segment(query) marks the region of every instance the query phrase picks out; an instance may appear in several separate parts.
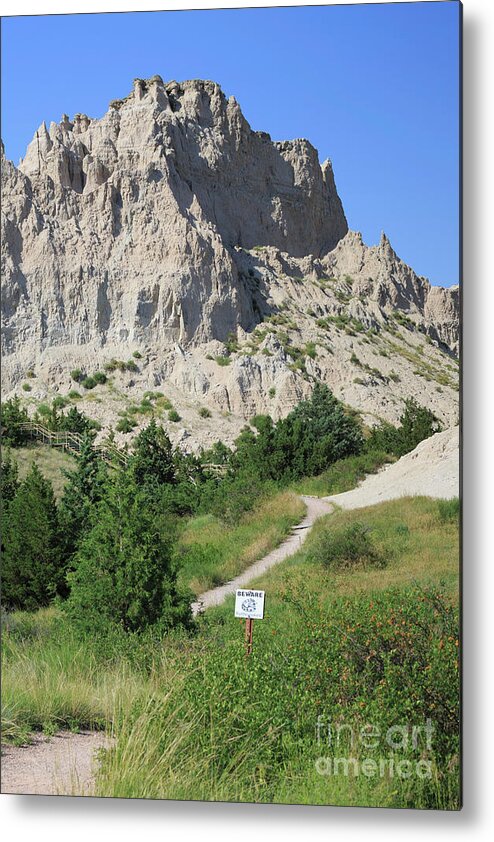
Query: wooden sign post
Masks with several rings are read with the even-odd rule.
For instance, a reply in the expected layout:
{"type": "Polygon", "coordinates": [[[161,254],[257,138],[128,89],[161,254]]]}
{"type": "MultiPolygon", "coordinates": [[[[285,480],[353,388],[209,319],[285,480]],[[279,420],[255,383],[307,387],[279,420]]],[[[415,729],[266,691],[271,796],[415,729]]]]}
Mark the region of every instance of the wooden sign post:
{"type": "Polygon", "coordinates": [[[246,656],[250,655],[252,651],[253,639],[253,626],[254,620],[248,617],[247,619],[246,617],[245,634],[246,656]]]}
{"type": "Polygon", "coordinates": [[[264,619],[264,603],[265,591],[237,589],[236,593],[235,606],[235,617],[246,618],[245,633],[245,640],[246,656],[251,655],[253,646],[253,625],[254,619],[264,619]]]}

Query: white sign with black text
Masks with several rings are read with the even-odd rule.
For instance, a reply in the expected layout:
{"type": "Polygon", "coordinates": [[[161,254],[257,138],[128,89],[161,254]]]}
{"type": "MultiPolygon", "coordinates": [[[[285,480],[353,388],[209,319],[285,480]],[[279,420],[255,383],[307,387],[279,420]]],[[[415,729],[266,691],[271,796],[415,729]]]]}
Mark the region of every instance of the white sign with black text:
{"type": "Polygon", "coordinates": [[[244,589],[237,589],[235,603],[235,617],[255,619],[264,619],[264,601],[265,593],[264,591],[244,589]]]}

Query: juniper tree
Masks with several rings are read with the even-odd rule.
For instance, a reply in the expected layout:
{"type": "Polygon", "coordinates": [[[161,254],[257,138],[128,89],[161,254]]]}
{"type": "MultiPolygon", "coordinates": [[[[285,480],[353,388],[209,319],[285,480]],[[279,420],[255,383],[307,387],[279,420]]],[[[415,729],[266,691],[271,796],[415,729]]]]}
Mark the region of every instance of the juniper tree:
{"type": "Polygon", "coordinates": [[[18,472],[17,463],[12,459],[10,450],[6,449],[6,454],[2,456],[0,467],[0,479],[1,509],[2,513],[5,513],[9,503],[13,500],[19,487],[18,472]]]}
{"type": "Polygon", "coordinates": [[[165,430],[153,419],[146,428],[139,433],[134,442],[134,451],[131,461],[131,466],[137,485],[152,485],[173,484],[176,480],[172,444],[165,430]]]}
{"type": "Polygon", "coordinates": [[[51,483],[43,477],[35,463],[9,504],[3,520],[2,598],[4,606],[8,609],[33,610],[48,605],[52,598],[63,591],[65,573],[61,557],[56,505],[51,483]]]}
{"type": "Polygon", "coordinates": [[[104,464],[94,446],[92,437],[87,431],[83,438],[80,451],[76,457],[76,468],[71,471],[64,471],[67,480],[59,505],[59,519],[61,534],[61,549],[67,568],[71,568],[73,556],[83,535],[89,530],[96,504],[101,498],[103,491],[106,472],[104,464]]]}
{"type": "Polygon", "coordinates": [[[4,402],[0,406],[0,423],[3,441],[15,447],[25,444],[27,437],[26,433],[21,430],[21,425],[29,421],[29,417],[26,409],[21,406],[20,398],[16,396],[4,402]]]}
{"type": "Polygon", "coordinates": [[[397,456],[401,456],[411,451],[423,440],[440,431],[441,427],[438,420],[431,410],[419,405],[414,399],[405,399],[405,409],[400,418],[400,426],[396,427],[385,421],[374,427],[366,443],[367,450],[379,449],[397,456]]]}
{"type": "Polygon", "coordinates": [[[175,538],[171,520],[167,533],[148,492],[137,484],[132,469],[119,469],[108,477],[103,495],[97,506],[90,531],[83,537],[74,561],[74,570],[68,574],[70,594],[65,606],[68,615],[76,627],[85,632],[117,626],[128,632],[136,632],[158,623],[164,630],[180,623],[187,624],[190,620],[189,598],[177,591],[177,571],[173,553],[175,538]]]}
{"type": "Polygon", "coordinates": [[[403,455],[412,450],[423,440],[440,431],[441,426],[437,418],[432,411],[420,405],[413,398],[405,400],[405,409],[400,419],[398,455],[403,455]]]}

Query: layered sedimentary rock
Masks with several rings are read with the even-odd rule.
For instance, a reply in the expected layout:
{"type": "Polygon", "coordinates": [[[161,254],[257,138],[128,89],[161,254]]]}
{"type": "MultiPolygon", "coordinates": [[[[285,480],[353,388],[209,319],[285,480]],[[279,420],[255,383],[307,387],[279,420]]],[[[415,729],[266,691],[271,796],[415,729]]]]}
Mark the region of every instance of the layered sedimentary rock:
{"type": "MultiPolygon", "coordinates": [[[[329,160],[320,165],[317,152],[306,139],[274,143],[266,133],[252,131],[234,98],[227,99],[215,82],[167,82],[157,77],[136,81],[130,95],[113,102],[101,120],[79,114],[39,128],[17,168],[2,155],[2,265],[3,375],[5,392],[18,388],[28,369],[37,371],[39,392],[68,387],[70,366],[80,364],[87,369],[100,367],[108,357],[127,357],[132,350],[140,350],[147,364],[124,386],[130,390],[167,381],[192,400],[207,396],[218,410],[247,418],[252,411],[274,410],[266,395],[279,389],[275,414],[287,411],[317,377],[342,390],[349,404],[363,403],[364,410],[394,417],[398,411],[373,397],[372,383],[365,395],[353,396],[355,373],[348,363],[346,341],[331,324],[342,315],[369,329],[381,330],[397,311],[446,358],[458,351],[458,290],[433,287],[398,258],[384,234],[378,247],[367,247],[359,234],[349,231],[329,160]],[[285,339],[271,335],[247,349],[256,326],[288,308],[292,325],[285,339]],[[310,356],[301,370],[287,351],[287,343],[320,342],[316,363],[310,356]],[[229,370],[220,372],[204,358],[215,354],[232,335],[237,343],[229,370]],[[325,318],[339,366],[326,357],[317,321],[325,318]]],[[[454,413],[455,395],[444,397],[441,411],[448,418],[454,413]]],[[[390,397],[404,398],[408,389],[389,380],[390,397]]]]}

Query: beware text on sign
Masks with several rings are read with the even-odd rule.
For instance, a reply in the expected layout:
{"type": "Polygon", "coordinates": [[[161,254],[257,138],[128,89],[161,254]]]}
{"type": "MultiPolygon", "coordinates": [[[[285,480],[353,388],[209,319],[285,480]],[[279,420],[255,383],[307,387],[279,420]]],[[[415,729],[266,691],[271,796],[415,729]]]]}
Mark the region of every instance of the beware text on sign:
{"type": "Polygon", "coordinates": [[[264,619],[264,604],[265,592],[257,590],[237,589],[235,603],[235,617],[255,619],[264,619]]]}

